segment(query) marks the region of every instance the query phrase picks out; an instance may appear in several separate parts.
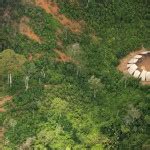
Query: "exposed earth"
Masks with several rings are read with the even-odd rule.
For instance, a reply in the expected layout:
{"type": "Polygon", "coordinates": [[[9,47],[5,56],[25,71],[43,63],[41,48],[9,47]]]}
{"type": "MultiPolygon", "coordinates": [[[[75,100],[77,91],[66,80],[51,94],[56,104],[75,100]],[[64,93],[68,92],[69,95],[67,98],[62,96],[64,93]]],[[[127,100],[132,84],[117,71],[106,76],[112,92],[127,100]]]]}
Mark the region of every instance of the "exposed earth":
{"type": "MultiPolygon", "coordinates": [[[[127,75],[129,74],[127,66],[128,62],[135,56],[145,51],[145,48],[140,48],[142,49],[137,49],[134,51],[128,54],[127,56],[120,60],[120,63],[117,68],[119,68],[117,69],[127,75]]],[[[141,68],[142,71],[143,69],[149,71],[150,69],[150,59],[149,55],[147,56],[145,56],[143,60],[142,58],[142,61],[138,62],[137,64],[139,68],[141,68]]],[[[142,81],[140,82],[144,85],[150,85],[150,82],[146,81],[142,81]]]]}
{"type": "MultiPolygon", "coordinates": [[[[149,148],[149,140],[147,143],[149,119],[148,110],[149,87],[150,81],[146,76],[150,77],[150,53],[144,55],[145,52],[150,50],[143,47],[138,49],[133,50],[133,47],[138,47],[140,42],[144,45],[149,45],[147,37],[147,22],[145,14],[147,10],[143,3],[133,2],[129,0],[127,2],[119,1],[114,3],[93,1],[87,1],[67,0],[63,1],[41,0],[23,0],[24,4],[20,7],[20,2],[16,1],[19,5],[15,7],[11,6],[15,13],[13,14],[12,27],[5,27],[16,33],[12,36],[11,40],[13,51],[24,57],[27,63],[17,70],[12,80],[8,73],[8,81],[6,72],[11,73],[11,69],[18,67],[13,57],[9,60],[11,65],[7,65],[8,69],[5,72],[5,65],[2,71],[4,78],[2,82],[3,93],[0,98],[0,150],[11,149],[18,149],[22,150],[29,149],[80,149],[102,150],[107,149],[129,149],[143,150],[149,148]],[[12,87],[7,89],[6,81],[14,83],[12,87]],[[122,49],[126,55],[123,59],[118,54],[122,54],[122,49]],[[144,75],[144,79],[141,77],[142,71],[145,71],[144,75]],[[116,62],[120,60],[120,64],[116,67],[116,62]],[[18,14],[17,21],[15,18],[18,14]],[[136,60],[136,62],[129,62],[136,60]]],[[[7,18],[12,17],[8,10],[3,17],[7,18]]],[[[3,57],[7,61],[2,61],[2,64],[9,62],[3,57]]]]}
{"type": "Polygon", "coordinates": [[[41,44],[41,42],[42,42],[40,37],[35,33],[34,32],[28,24],[29,22],[29,17],[28,19],[25,15],[24,17],[22,17],[20,21],[19,28],[20,33],[28,37],[28,38],[33,40],[41,44]]]}
{"type": "Polygon", "coordinates": [[[145,70],[150,71],[150,55],[142,56],[144,57],[138,64],[137,62],[138,67],[145,70]]]}
{"type": "Polygon", "coordinates": [[[53,15],[53,17],[59,21],[62,25],[68,28],[73,32],[76,33],[80,33],[81,31],[81,27],[82,29],[81,22],[83,21],[78,22],[70,19],[64,15],[59,12],[60,10],[57,4],[53,2],[50,2],[46,0],[36,0],[35,3],[36,1],[36,6],[38,6],[45,10],[47,13],[53,15]]]}

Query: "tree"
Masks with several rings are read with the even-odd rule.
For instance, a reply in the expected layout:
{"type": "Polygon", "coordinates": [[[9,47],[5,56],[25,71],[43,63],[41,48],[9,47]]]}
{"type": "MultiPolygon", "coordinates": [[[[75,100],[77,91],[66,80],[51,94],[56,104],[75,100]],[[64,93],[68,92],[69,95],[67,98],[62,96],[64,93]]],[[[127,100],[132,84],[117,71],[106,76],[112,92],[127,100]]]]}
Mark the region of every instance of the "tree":
{"type": "Polygon", "coordinates": [[[32,138],[30,137],[28,138],[27,138],[25,142],[19,147],[19,150],[31,150],[31,145],[34,143],[32,142],[36,139],[33,137],[32,138]]]}
{"type": "Polygon", "coordinates": [[[56,98],[52,101],[51,108],[52,110],[55,114],[59,116],[60,119],[61,115],[65,113],[67,109],[68,103],[60,98],[56,98]]]}
{"type": "Polygon", "coordinates": [[[141,113],[139,109],[138,109],[132,105],[129,105],[128,109],[129,108],[127,111],[127,113],[132,119],[134,123],[135,118],[136,119],[139,119],[141,117],[141,113]]]}
{"type": "Polygon", "coordinates": [[[87,0],[87,4],[86,7],[88,8],[89,7],[89,3],[93,1],[91,0],[87,0]]]}
{"type": "Polygon", "coordinates": [[[45,149],[45,148],[50,149],[65,149],[66,147],[74,144],[74,142],[72,138],[72,132],[71,132],[65,129],[71,124],[68,118],[67,119],[68,106],[68,102],[57,97],[51,100],[50,101],[49,96],[45,104],[44,105],[40,105],[39,108],[40,108],[42,113],[44,112],[45,116],[47,116],[47,122],[43,124],[41,124],[40,132],[38,133],[37,134],[37,140],[35,141],[34,148],[45,149]],[[69,121],[69,125],[68,123],[69,121]],[[47,109],[48,108],[50,109],[47,109]]]}
{"type": "Polygon", "coordinates": [[[10,119],[9,122],[10,127],[14,128],[13,129],[13,133],[14,133],[14,129],[17,124],[17,121],[13,119],[10,119]]]}
{"type": "Polygon", "coordinates": [[[73,63],[76,64],[76,70],[77,68],[76,72],[77,76],[79,75],[79,72],[83,69],[84,65],[82,55],[82,53],[79,43],[75,43],[73,44],[69,46],[68,46],[67,50],[68,48],[68,55],[71,56],[73,63]]]}
{"type": "Polygon", "coordinates": [[[26,92],[29,88],[29,82],[30,78],[36,71],[36,67],[34,63],[33,62],[30,62],[26,63],[23,67],[23,71],[25,74],[25,80],[24,78],[25,86],[25,87],[26,92]]]}
{"type": "Polygon", "coordinates": [[[8,83],[11,88],[12,84],[12,74],[16,72],[16,71],[20,71],[21,70],[21,66],[26,62],[26,58],[24,56],[17,54],[12,50],[10,49],[6,49],[8,50],[4,50],[1,54],[0,52],[0,74],[2,75],[6,73],[8,74],[8,83]]]}
{"type": "Polygon", "coordinates": [[[43,126],[43,130],[42,128],[41,131],[37,134],[37,138],[34,144],[33,143],[33,148],[38,149],[46,150],[49,149],[66,149],[66,147],[70,145],[74,145],[74,141],[70,138],[72,138],[67,132],[58,134],[57,135],[54,129],[53,131],[53,128],[49,125],[47,124],[43,126]]]}
{"type": "Polygon", "coordinates": [[[96,98],[96,95],[98,91],[103,89],[104,85],[101,83],[101,79],[97,78],[93,75],[94,76],[90,76],[92,77],[88,80],[88,82],[90,86],[90,87],[93,91],[94,98],[96,98]]]}

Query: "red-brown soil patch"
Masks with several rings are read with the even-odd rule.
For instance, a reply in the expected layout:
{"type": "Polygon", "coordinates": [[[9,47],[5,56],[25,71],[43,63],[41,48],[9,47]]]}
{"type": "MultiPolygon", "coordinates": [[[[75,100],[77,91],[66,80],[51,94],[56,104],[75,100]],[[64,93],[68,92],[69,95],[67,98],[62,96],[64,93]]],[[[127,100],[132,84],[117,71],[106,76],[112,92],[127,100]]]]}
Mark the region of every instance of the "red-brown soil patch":
{"type": "Polygon", "coordinates": [[[30,39],[35,41],[41,44],[41,40],[39,36],[36,34],[34,32],[30,27],[28,24],[29,22],[29,18],[25,17],[22,17],[20,21],[19,28],[20,33],[26,36],[30,39]]]}
{"type": "Polygon", "coordinates": [[[61,29],[57,29],[56,33],[57,41],[56,42],[58,49],[63,49],[64,48],[62,39],[63,31],[61,29]]]}
{"type": "Polygon", "coordinates": [[[5,112],[7,111],[3,108],[0,108],[0,113],[5,112]]]}
{"type": "Polygon", "coordinates": [[[60,23],[68,28],[73,32],[76,33],[80,33],[81,31],[81,26],[79,22],[75,21],[72,20],[68,18],[64,15],[59,13],[60,10],[57,4],[53,2],[45,0],[35,0],[36,4],[36,6],[38,6],[45,10],[47,13],[52,14],[55,19],[57,19],[60,23]]]}
{"type": "MultiPolygon", "coordinates": [[[[120,60],[120,63],[117,67],[117,69],[127,75],[129,74],[127,69],[127,65],[130,59],[131,59],[135,56],[139,54],[140,54],[140,53],[145,51],[145,49],[138,49],[130,53],[125,57],[120,60]]],[[[144,81],[145,82],[141,81],[142,84],[145,85],[149,85],[150,83],[150,82],[144,81]]]]}
{"type": "Polygon", "coordinates": [[[58,58],[57,61],[66,62],[70,62],[72,60],[70,56],[68,56],[64,53],[56,49],[54,51],[58,54],[58,58]]]}

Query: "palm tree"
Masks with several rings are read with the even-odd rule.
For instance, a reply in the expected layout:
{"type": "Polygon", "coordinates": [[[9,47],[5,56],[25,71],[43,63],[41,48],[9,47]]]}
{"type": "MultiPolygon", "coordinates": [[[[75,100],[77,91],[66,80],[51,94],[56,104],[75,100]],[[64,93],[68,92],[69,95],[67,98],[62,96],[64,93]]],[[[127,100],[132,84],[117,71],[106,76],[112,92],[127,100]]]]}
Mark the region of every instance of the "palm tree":
{"type": "Polygon", "coordinates": [[[36,71],[36,67],[34,63],[30,62],[28,63],[26,63],[24,67],[23,65],[23,70],[25,71],[23,71],[25,74],[25,80],[24,78],[25,86],[25,90],[27,91],[29,88],[29,82],[31,75],[35,73],[36,71]]]}

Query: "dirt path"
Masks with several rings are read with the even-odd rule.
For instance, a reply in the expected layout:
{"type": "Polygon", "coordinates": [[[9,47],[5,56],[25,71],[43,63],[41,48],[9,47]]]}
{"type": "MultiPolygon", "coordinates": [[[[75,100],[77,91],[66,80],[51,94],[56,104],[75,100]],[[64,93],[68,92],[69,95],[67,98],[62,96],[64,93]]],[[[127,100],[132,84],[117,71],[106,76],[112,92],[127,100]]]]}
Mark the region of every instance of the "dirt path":
{"type": "MultiPolygon", "coordinates": [[[[7,111],[3,108],[3,107],[5,103],[11,100],[12,100],[12,96],[8,96],[4,97],[1,97],[0,100],[0,113],[3,113],[7,111]]],[[[2,143],[3,144],[2,142],[3,140],[5,130],[4,127],[0,126],[0,147],[2,143]]],[[[1,150],[1,146],[0,148],[1,150]]]]}
{"type": "Polygon", "coordinates": [[[42,43],[42,41],[40,37],[36,34],[34,32],[30,27],[28,24],[29,22],[29,18],[28,18],[24,16],[25,17],[22,17],[20,21],[19,28],[20,33],[28,37],[28,38],[37,42],[40,44],[42,43]]]}
{"type": "MultiPolygon", "coordinates": [[[[129,74],[127,69],[127,65],[130,59],[131,59],[136,55],[140,54],[140,53],[145,51],[145,49],[138,49],[128,54],[127,56],[120,60],[120,64],[118,65],[117,69],[125,74],[129,74]]],[[[150,82],[142,82],[142,81],[140,82],[144,85],[150,85],[150,82]]]]}
{"type": "Polygon", "coordinates": [[[45,0],[35,0],[36,4],[36,6],[38,6],[45,10],[47,13],[52,14],[54,18],[58,20],[62,25],[67,27],[68,28],[73,32],[76,33],[80,33],[81,31],[81,22],[74,21],[68,18],[64,15],[59,13],[60,10],[57,4],[56,3],[45,0]]]}

